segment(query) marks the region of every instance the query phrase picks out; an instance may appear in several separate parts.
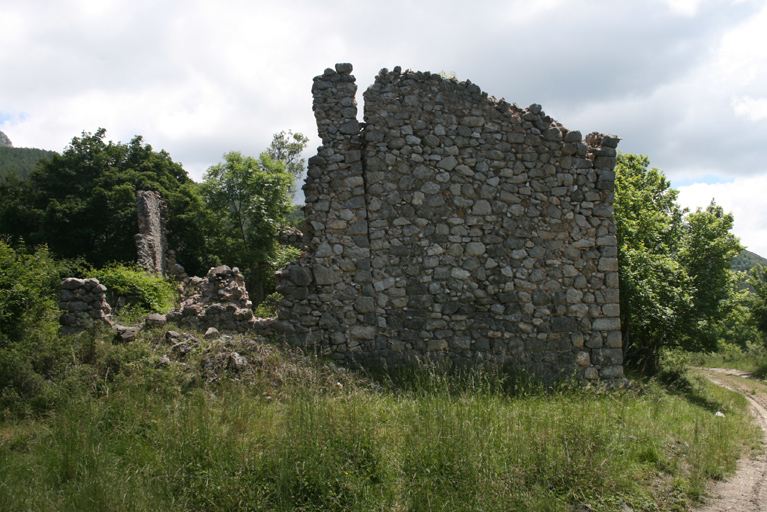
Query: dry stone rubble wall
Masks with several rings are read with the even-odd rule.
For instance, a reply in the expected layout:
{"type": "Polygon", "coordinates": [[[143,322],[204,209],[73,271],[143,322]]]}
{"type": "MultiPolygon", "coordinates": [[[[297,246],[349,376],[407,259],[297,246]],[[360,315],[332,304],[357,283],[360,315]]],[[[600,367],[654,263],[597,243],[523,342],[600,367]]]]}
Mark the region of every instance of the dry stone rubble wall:
{"type": "Polygon", "coordinates": [[[351,64],[338,64],[313,80],[314,110],[322,145],[310,160],[304,191],[306,198],[304,236],[307,254],[278,273],[278,290],[285,295],[278,313],[282,328],[306,344],[319,346],[340,361],[395,364],[413,358],[439,354],[470,365],[510,363],[552,380],[568,374],[590,381],[616,382],[622,378],[622,344],[620,334],[617,255],[613,208],[614,170],[618,137],[594,133],[584,138],[546,115],[538,104],[523,108],[488,96],[478,86],[426,72],[382,70],[365,94],[364,124],[357,122],[356,86],[351,64]]]}
{"type": "Polygon", "coordinates": [[[106,299],[106,287],[94,278],[85,279],[65,278],[60,282],[60,296],[59,307],[63,312],[60,317],[60,332],[68,334],[77,333],[90,326],[95,322],[102,322],[108,325],[112,326],[111,309],[106,299]]]}
{"type": "Polygon", "coordinates": [[[205,278],[192,277],[189,283],[197,290],[182,303],[180,307],[166,314],[167,321],[180,325],[191,325],[202,331],[213,328],[226,332],[242,333],[253,330],[270,334],[274,320],[255,319],[243,276],[237,267],[233,268],[223,265],[218,267],[211,268],[205,278]]]}

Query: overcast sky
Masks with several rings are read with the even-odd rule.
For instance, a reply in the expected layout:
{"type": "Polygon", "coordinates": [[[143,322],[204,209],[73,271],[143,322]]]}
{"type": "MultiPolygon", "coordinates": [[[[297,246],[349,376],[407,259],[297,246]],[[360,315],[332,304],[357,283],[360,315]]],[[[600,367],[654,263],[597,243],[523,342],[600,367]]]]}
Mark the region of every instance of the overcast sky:
{"type": "Polygon", "coordinates": [[[620,135],[622,151],[648,155],[680,191],[680,202],[687,207],[705,206],[714,198],[736,217],[735,232],[750,249],[767,257],[767,0],[607,0],[405,1],[325,0],[237,1],[151,0],[0,0],[0,127],[17,147],[34,147],[62,151],[74,135],[104,127],[110,140],[126,142],[139,133],[156,150],[164,149],[197,180],[229,150],[257,156],[270,142],[271,134],[288,128],[309,135],[311,152],[319,145],[311,107],[311,78],[338,62],[352,62],[359,87],[358,101],[381,67],[454,72],[460,80],[470,79],[489,94],[525,106],[535,102],[569,129],[620,135]]]}

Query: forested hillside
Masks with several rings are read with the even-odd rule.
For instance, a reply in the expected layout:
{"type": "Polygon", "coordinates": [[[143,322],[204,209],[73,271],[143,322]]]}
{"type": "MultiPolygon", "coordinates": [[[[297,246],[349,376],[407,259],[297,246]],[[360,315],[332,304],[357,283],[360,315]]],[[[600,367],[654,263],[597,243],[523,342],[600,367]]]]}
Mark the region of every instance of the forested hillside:
{"type": "Polygon", "coordinates": [[[24,179],[28,178],[32,171],[40,160],[50,158],[57,152],[34,148],[18,148],[0,145],[0,179],[5,180],[8,175],[15,175],[24,179]]]}
{"type": "Polygon", "coordinates": [[[757,254],[747,250],[744,250],[732,260],[732,269],[735,271],[749,271],[757,265],[767,266],[767,259],[757,254]]]}

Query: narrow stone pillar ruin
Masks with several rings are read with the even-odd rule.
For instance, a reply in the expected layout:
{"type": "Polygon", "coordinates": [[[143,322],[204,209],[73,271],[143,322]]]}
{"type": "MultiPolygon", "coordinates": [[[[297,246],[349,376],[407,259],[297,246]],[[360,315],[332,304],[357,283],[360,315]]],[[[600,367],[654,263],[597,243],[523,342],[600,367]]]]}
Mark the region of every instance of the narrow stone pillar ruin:
{"type": "Polygon", "coordinates": [[[167,202],[160,197],[159,193],[152,191],[137,191],[137,199],[136,199],[139,233],[134,236],[137,248],[137,265],[158,276],[165,277],[167,270],[167,251],[168,253],[166,226],[168,213],[167,202]]]}

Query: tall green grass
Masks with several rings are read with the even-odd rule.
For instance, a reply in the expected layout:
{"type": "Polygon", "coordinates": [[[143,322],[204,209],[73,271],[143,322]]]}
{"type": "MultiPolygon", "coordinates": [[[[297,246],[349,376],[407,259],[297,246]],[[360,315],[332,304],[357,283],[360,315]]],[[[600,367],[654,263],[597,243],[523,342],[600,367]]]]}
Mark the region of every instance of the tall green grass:
{"type": "Polygon", "coordinates": [[[762,378],[767,377],[767,348],[763,345],[750,345],[744,349],[736,345],[724,344],[718,352],[708,353],[672,353],[671,357],[682,360],[686,364],[703,367],[716,367],[736,369],[749,372],[754,372],[755,376],[762,378]]]}
{"type": "Polygon", "coordinates": [[[754,444],[757,434],[745,413],[745,399],[689,377],[685,395],[674,396],[653,382],[632,390],[612,391],[565,386],[548,390],[494,373],[444,371],[436,367],[383,377],[381,386],[347,372],[334,372],[318,362],[298,356],[288,360],[271,353],[260,359],[261,375],[245,381],[194,387],[174,393],[153,392],[138,377],[112,380],[75,397],[46,418],[29,421],[8,420],[0,426],[0,510],[183,510],[196,511],[243,510],[560,511],[577,504],[588,504],[595,511],[619,510],[624,503],[636,510],[680,510],[703,492],[706,481],[731,472],[744,443],[754,444]],[[725,418],[713,416],[718,409],[725,412],[725,418]]]}

